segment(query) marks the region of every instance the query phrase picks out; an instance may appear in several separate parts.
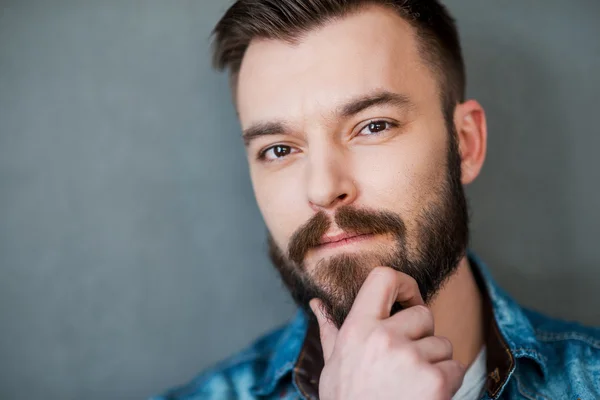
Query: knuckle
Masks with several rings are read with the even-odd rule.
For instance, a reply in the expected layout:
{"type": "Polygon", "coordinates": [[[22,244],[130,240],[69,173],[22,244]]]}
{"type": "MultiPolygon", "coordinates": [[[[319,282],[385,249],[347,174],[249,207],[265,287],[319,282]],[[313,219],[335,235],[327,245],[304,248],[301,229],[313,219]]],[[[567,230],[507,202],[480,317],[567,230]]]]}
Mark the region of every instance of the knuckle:
{"type": "Polygon", "coordinates": [[[419,353],[415,347],[411,346],[405,346],[401,351],[401,355],[402,359],[406,364],[414,366],[415,365],[420,363],[421,361],[421,357],[419,353]]]}
{"type": "Polygon", "coordinates": [[[440,344],[440,345],[444,347],[445,351],[451,355],[452,355],[453,350],[453,346],[451,342],[448,338],[444,337],[438,337],[440,344]]]}
{"type": "Polygon", "coordinates": [[[414,305],[413,308],[414,312],[417,313],[423,317],[428,317],[431,313],[429,309],[426,306],[422,305],[414,305]]]}
{"type": "Polygon", "coordinates": [[[427,375],[428,386],[434,394],[442,394],[448,391],[447,383],[444,375],[438,368],[433,367],[428,370],[427,375]]]}
{"type": "Polygon", "coordinates": [[[432,312],[429,308],[423,305],[417,305],[413,307],[415,312],[422,321],[429,326],[429,325],[433,325],[433,321],[434,321],[432,312]]]}
{"type": "Polygon", "coordinates": [[[394,336],[384,325],[380,325],[379,327],[373,330],[370,339],[370,345],[379,350],[383,351],[387,351],[393,347],[394,336]]]}

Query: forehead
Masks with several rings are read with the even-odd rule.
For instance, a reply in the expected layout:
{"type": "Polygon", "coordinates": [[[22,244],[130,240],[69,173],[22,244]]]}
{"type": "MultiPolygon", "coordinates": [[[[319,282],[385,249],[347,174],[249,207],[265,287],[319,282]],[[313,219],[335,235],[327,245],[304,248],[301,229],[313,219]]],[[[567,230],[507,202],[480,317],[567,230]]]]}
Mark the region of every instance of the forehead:
{"type": "Polygon", "coordinates": [[[298,43],[291,44],[281,40],[253,40],[247,50],[238,75],[237,104],[242,126],[265,119],[285,119],[289,120],[312,118],[316,115],[325,115],[345,100],[380,89],[409,95],[416,104],[425,96],[436,94],[437,89],[433,75],[419,55],[414,29],[393,10],[381,7],[371,7],[328,23],[303,35],[298,43]]]}

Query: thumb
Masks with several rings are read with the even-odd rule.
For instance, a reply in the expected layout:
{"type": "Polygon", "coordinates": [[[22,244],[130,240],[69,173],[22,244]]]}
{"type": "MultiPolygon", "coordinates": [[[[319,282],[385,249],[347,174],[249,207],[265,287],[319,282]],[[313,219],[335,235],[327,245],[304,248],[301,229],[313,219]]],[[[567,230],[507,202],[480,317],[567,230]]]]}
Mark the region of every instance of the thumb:
{"type": "Polygon", "coordinates": [[[338,332],[337,328],[328,318],[323,309],[323,305],[320,300],[315,298],[310,301],[309,304],[318,321],[321,343],[323,351],[324,362],[327,363],[333,351],[338,332]]]}

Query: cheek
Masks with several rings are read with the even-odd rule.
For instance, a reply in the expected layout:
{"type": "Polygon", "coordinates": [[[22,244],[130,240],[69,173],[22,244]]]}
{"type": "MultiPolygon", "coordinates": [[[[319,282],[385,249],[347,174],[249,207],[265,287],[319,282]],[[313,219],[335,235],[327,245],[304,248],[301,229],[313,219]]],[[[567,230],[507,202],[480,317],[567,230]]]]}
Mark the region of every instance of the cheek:
{"type": "Polygon", "coordinates": [[[302,192],[302,183],[299,178],[288,171],[266,172],[251,171],[251,179],[257,203],[267,227],[277,245],[283,249],[287,248],[288,240],[300,226],[310,218],[311,210],[307,206],[306,201],[301,201],[307,197],[302,192]]]}
{"type": "Polygon", "coordinates": [[[386,209],[399,213],[405,220],[410,231],[412,221],[423,206],[435,200],[435,187],[443,182],[445,167],[445,148],[443,140],[436,136],[425,139],[419,138],[419,134],[415,134],[392,143],[362,149],[355,156],[356,173],[357,181],[361,182],[363,203],[368,207],[378,209],[386,209]]]}

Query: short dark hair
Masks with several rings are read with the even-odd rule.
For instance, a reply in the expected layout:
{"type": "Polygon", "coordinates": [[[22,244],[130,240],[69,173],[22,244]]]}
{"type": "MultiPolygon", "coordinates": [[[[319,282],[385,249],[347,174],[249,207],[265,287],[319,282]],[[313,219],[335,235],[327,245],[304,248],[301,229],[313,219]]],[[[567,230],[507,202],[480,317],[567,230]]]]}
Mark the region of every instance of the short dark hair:
{"type": "Polygon", "coordinates": [[[237,0],[226,12],[213,30],[213,64],[217,70],[229,70],[233,91],[237,85],[237,77],[245,53],[252,39],[275,39],[295,43],[307,32],[331,21],[354,13],[369,5],[380,5],[394,10],[415,29],[419,40],[419,51],[421,55],[439,79],[441,99],[446,117],[453,111],[456,103],[464,101],[466,81],[464,63],[456,23],[445,7],[437,0],[237,0]]]}

